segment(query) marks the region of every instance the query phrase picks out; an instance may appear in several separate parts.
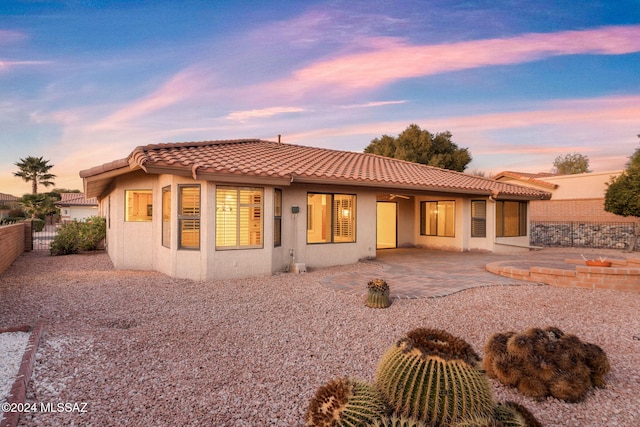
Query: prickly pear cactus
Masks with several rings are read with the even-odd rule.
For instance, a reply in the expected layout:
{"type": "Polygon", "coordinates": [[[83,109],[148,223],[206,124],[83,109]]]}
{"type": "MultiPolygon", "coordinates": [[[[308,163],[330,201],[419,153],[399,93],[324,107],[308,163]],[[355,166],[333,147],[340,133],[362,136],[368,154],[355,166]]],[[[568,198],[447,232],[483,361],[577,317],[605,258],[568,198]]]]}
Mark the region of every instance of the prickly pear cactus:
{"type": "Polygon", "coordinates": [[[369,284],[367,286],[368,290],[367,293],[366,306],[374,308],[388,308],[391,304],[391,300],[389,294],[389,287],[387,283],[382,279],[375,279],[367,283],[369,284]]]}
{"type": "Polygon", "coordinates": [[[388,413],[388,406],[380,393],[374,386],[362,381],[346,378],[339,378],[331,381],[318,389],[315,396],[311,401],[305,417],[306,427],[348,427],[365,426],[380,419],[388,413]]]}
{"type": "Polygon", "coordinates": [[[397,414],[419,420],[430,426],[450,425],[463,420],[484,417],[492,417],[495,405],[490,384],[487,376],[480,368],[480,358],[467,342],[441,330],[420,328],[411,331],[388,350],[382,358],[376,374],[376,383],[397,414]]]}

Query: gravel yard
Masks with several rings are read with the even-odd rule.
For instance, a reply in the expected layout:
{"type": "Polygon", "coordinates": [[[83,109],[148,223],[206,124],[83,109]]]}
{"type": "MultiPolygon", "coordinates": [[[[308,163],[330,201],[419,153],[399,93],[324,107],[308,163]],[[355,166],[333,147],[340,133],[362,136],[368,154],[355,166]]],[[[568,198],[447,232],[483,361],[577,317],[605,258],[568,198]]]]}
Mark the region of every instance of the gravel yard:
{"type": "Polygon", "coordinates": [[[564,289],[533,285],[478,288],[435,299],[397,300],[388,309],[367,309],[361,297],[339,293],[317,284],[324,276],[347,271],[361,271],[364,291],[367,281],[376,277],[378,266],[368,263],[311,271],[305,274],[285,274],[250,279],[202,282],[174,279],[155,272],[115,271],[105,253],[51,257],[32,251],[21,256],[0,278],[0,327],[44,321],[44,330],[26,399],[34,403],[87,403],[86,412],[36,412],[23,414],[19,426],[202,426],[300,426],[309,401],[319,386],[336,377],[350,376],[372,381],[379,358],[396,339],[415,327],[440,327],[468,341],[482,356],[484,343],[493,333],[552,325],[604,348],[613,367],[607,378],[609,387],[592,391],[583,403],[569,404],[551,398],[537,403],[493,382],[496,399],[521,402],[546,426],[640,426],[640,294],[564,289]]]}

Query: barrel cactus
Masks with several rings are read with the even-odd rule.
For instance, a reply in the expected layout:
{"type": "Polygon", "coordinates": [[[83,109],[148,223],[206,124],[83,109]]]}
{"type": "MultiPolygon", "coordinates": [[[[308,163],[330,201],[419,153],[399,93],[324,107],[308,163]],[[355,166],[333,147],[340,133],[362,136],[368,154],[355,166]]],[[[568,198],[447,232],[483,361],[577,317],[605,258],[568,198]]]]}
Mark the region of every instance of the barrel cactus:
{"type": "Polygon", "coordinates": [[[487,376],[480,368],[480,358],[467,342],[444,331],[436,329],[419,328],[411,331],[388,350],[381,359],[376,376],[376,383],[395,412],[399,415],[416,419],[430,426],[450,425],[463,420],[478,417],[491,417],[495,406],[490,383],[487,376]]]}
{"type": "Polygon", "coordinates": [[[401,417],[394,415],[390,417],[384,417],[381,419],[376,421],[367,427],[428,427],[423,422],[412,418],[401,417]]]}
{"type": "Polygon", "coordinates": [[[591,386],[601,387],[605,385],[604,377],[611,369],[604,350],[594,344],[583,342],[574,335],[566,334],[556,327],[542,328],[531,328],[521,333],[510,332],[494,334],[485,345],[485,358],[483,363],[489,377],[496,378],[505,385],[515,387],[524,395],[540,399],[550,396],[570,402],[582,401],[591,386]]]}
{"type": "Polygon", "coordinates": [[[507,402],[503,404],[499,404],[494,408],[494,412],[491,416],[475,417],[471,419],[467,419],[453,424],[453,427],[542,427],[538,420],[532,415],[528,409],[521,405],[513,402],[507,402]]]}
{"type": "Polygon", "coordinates": [[[367,293],[366,306],[374,308],[388,308],[391,304],[391,300],[389,294],[389,287],[386,281],[382,279],[375,279],[368,282],[367,289],[367,293]]]}
{"type": "Polygon", "coordinates": [[[311,401],[305,417],[306,427],[349,427],[364,426],[379,420],[388,413],[388,406],[380,392],[373,386],[363,381],[347,378],[340,378],[331,381],[319,388],[311,401]]]}

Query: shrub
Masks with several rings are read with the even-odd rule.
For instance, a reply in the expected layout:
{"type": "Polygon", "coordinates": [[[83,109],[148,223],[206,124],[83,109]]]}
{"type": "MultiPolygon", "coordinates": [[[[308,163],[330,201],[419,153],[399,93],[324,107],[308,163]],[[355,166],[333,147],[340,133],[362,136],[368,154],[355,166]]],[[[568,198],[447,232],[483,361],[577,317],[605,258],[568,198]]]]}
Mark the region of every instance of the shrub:
{"type": "Polygon", "coordinates": [[[24,219],[26,218],[26,214],[20,209],[13,209],[8,212],[8,216],[14,218],[19,218],[24,219]]]}
{"type": "Polygon", "coordinates": [[[50,252],[53,256],[77,253],[80,251],[87,251],[96,250],[106,235],[106,222],[104,218],[94,216],[82,221],[75,221],[63,224],[53,241],[51,245],[50,252]]]}
{"type": "Polygon", "coordinates": [[[33,219],[28,220],[32,222],[33,231],[38,232],[43,231],[45,225],[45,221],[41,219],[37,218],[33,218],[33,219]]]}

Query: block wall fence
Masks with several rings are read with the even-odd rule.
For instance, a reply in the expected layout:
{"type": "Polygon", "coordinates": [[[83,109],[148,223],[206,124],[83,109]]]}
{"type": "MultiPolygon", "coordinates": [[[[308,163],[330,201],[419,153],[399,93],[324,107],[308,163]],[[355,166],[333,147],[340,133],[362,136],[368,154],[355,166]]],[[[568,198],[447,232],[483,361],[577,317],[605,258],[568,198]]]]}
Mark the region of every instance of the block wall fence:
{"type": "Polygon", "coordinates": [[[2,226],[0,226],[0,274],[2,274],[13,262],[21,253],[31,250],[31,222],[24,221],[13,224],[2,226]]]}

